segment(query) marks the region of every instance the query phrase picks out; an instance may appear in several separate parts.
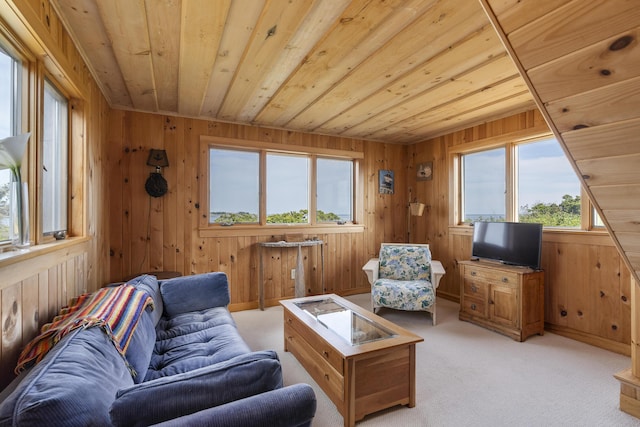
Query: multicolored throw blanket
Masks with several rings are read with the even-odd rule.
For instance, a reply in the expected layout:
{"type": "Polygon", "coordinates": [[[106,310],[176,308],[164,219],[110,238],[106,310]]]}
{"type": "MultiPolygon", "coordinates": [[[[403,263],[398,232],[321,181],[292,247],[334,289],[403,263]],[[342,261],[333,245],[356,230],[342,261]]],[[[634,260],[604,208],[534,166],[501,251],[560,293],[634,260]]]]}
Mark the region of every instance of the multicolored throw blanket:
{"type": "Polygon", "coordinates": [[[21,353],[15,370],[17,374],[41,361],[47,353],[65,336],[72,331],[80,327],[86,328],[99,325],[107,334],[123,358],[140,317],[146,307],[153,304],[152,299],[147,293],[127,284],[114,287],[103,288],[92,294],[83,294],[71,300],[68,307],[63,308],[51,323],[43,325],[41,329],[41,334],[28,343],[21,353]]]}

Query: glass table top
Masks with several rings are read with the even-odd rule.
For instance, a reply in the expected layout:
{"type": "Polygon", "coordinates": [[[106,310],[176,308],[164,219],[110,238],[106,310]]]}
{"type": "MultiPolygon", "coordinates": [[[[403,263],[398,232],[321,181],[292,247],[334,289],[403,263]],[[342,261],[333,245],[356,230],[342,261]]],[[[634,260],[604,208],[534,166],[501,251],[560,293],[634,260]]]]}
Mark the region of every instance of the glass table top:
{"type": "Polygon", "coordinates": [[[296,306],[313,317],[321,324],[334,332],[344,339],[351,345],[358,345],[372,342],[383,339],[394,337],[395,334],[382,326],[368,319],[330,298],[323,298],[321,299],[296,303],[296,306]]]}

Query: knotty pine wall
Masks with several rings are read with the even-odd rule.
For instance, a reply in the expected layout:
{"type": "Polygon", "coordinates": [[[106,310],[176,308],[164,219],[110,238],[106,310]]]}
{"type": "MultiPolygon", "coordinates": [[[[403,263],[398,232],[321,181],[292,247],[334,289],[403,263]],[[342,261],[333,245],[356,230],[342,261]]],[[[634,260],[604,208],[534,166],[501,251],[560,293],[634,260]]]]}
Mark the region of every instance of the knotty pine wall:
{"type": "MultiPolygon", "coordinates": [[[[630,354],[631,309],[630,304],[630,274],[607,232],[562,232],[544,231],[543,236],[542,267],[545,271],[545,326],[547,330],[624,354],[630,354]]],[[[409,167],[408,184],[412,189],[414,197],[426,205],[426,217],[412,218],[412,241],[430,243],[434,257],[441,260],[447,272],[438,290],[438,295],[459,302],[460,288],[458,261],[468,259],[471,255],[472,230],[468,227],[451,226],[450,211],[454,208],[447,151],[451,147],[467,144],[477,148],[482,147],[483,142],[509,135],[540,134],[541,130],[548,131],[542,115],[537,110],[522,113],[410,146],[408,154],[409,167]],[[415,181],[415,164],[433,160],[434,176],[431,181],[415,181]]]]}
{"type": "MultiPolygon", "coordinates": [[[[70,218],[69,239],[38,245],[19,253],[11,252],[0,254],[0,356],[0,390],[14,378],[13,370],[22,347],[36,335],[43,324],[49,322],[59,309],[67,304],[69,299],[83,292],[95,291],[109,280],[107,197],[108,179],[106,165],[106,123],[109,107],[58,17],[47,0],[28,0],[16,2],[0,0],[0,31],[17,40],[34,55],[39,67],[46,68],[71,96],[70,103],[72,110],[72,182],[70,192],[74,200],[70,218]]],[[[28,128],[33,132],[39,119],[36,107],[31,108],[28,128]]],[[[31,177],[35,172],[35,165],[27,164],[31,177]]],[[[35,191],[31,190],[32,206],[36,203],[35,191]]],[[[32,208],[31,214],[34,221],[37,210],[32,208]]]]}
{"type": "MultiPolygon", "coordinates": [[[[361,269],[368,259],[376,255],[381,242],[405,242],[407,237],[406,146],[380,143],[192,119],[125,111],[114,111],[110,113],[108,140],[109,151],[110,259],[110,280],[117,281],[142,272],[176,271],[184,275],[224,270],[229,276],[232,310],[258,307],[258,242],[284,239],[282,235],[255,235],[232,237],[201,237],[198,230],[199,217],[206,208],[199,200],[198,174],[200,137],[205,135],[298,146],[308,146],[364,152],[363,171],[364,232],[315,233],[305,234],[306,238],[316,237],[324,241],[324,279],[326,291],[344,295],[369,291],[369,285],[361,269]],[[152,198],[144,191],[144,182],[154,169],[145,165],[150,148],[166,149],[170,165],[162,171],[169,185],[168,194],[160,198],[152,198]],[[392,169],[395,173],[395,195],[378,195],[378,169],[392,169]]],[[[265,297],[266,305],[275,305],[279,299],[294,296],[294,280],[290,278],[290,270],[296,266],[296,248],[269,248],[264,251],[265,297]]],[[[310,293],[321,293],[320,266],[320,252],[317,248],[303,248],[306,278],[310,293]]]]}

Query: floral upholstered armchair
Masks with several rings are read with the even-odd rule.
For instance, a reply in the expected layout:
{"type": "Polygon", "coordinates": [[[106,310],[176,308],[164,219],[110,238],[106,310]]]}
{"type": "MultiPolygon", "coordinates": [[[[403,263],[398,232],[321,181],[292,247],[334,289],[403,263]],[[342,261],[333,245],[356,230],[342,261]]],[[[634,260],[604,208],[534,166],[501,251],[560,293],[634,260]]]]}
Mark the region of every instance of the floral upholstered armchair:
{"type": "Polygon", "coordinates": [[[410,311],[426,311],[431,313],[433,325],[436,325],[436,290],[445,271],[441,262],[432,260],[428,244],[400,244],[382,243],[378,258],[371,259],[363,268],[371,285],[371,294],[373,311],[381,307],[410,311]]]}

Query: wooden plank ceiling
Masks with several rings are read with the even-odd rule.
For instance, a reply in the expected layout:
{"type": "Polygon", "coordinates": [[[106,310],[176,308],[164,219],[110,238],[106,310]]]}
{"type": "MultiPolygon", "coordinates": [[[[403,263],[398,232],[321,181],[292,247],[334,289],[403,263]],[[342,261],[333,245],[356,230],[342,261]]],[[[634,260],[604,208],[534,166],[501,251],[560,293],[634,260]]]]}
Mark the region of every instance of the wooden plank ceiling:
{"type": "Polygon", "coordinates": [[[613,0],[601,1],[579,0],[551,0],[522,2],[518,0],[481,0],[486,11],[511,53],[531,89],[539,107],[564,147],[592,201],[596,204],[607,227],[637,280],[640,272],[640,44],[640,2],[636,0],[613,0]]]}
{"type": "Polygon", "coordinates": [[[478,0],[108,0],[53,0],[53,4],[80,48],[111,107],[216,120],[397,143],[413,143],[536,107],[533,98],[478,0]]]}

